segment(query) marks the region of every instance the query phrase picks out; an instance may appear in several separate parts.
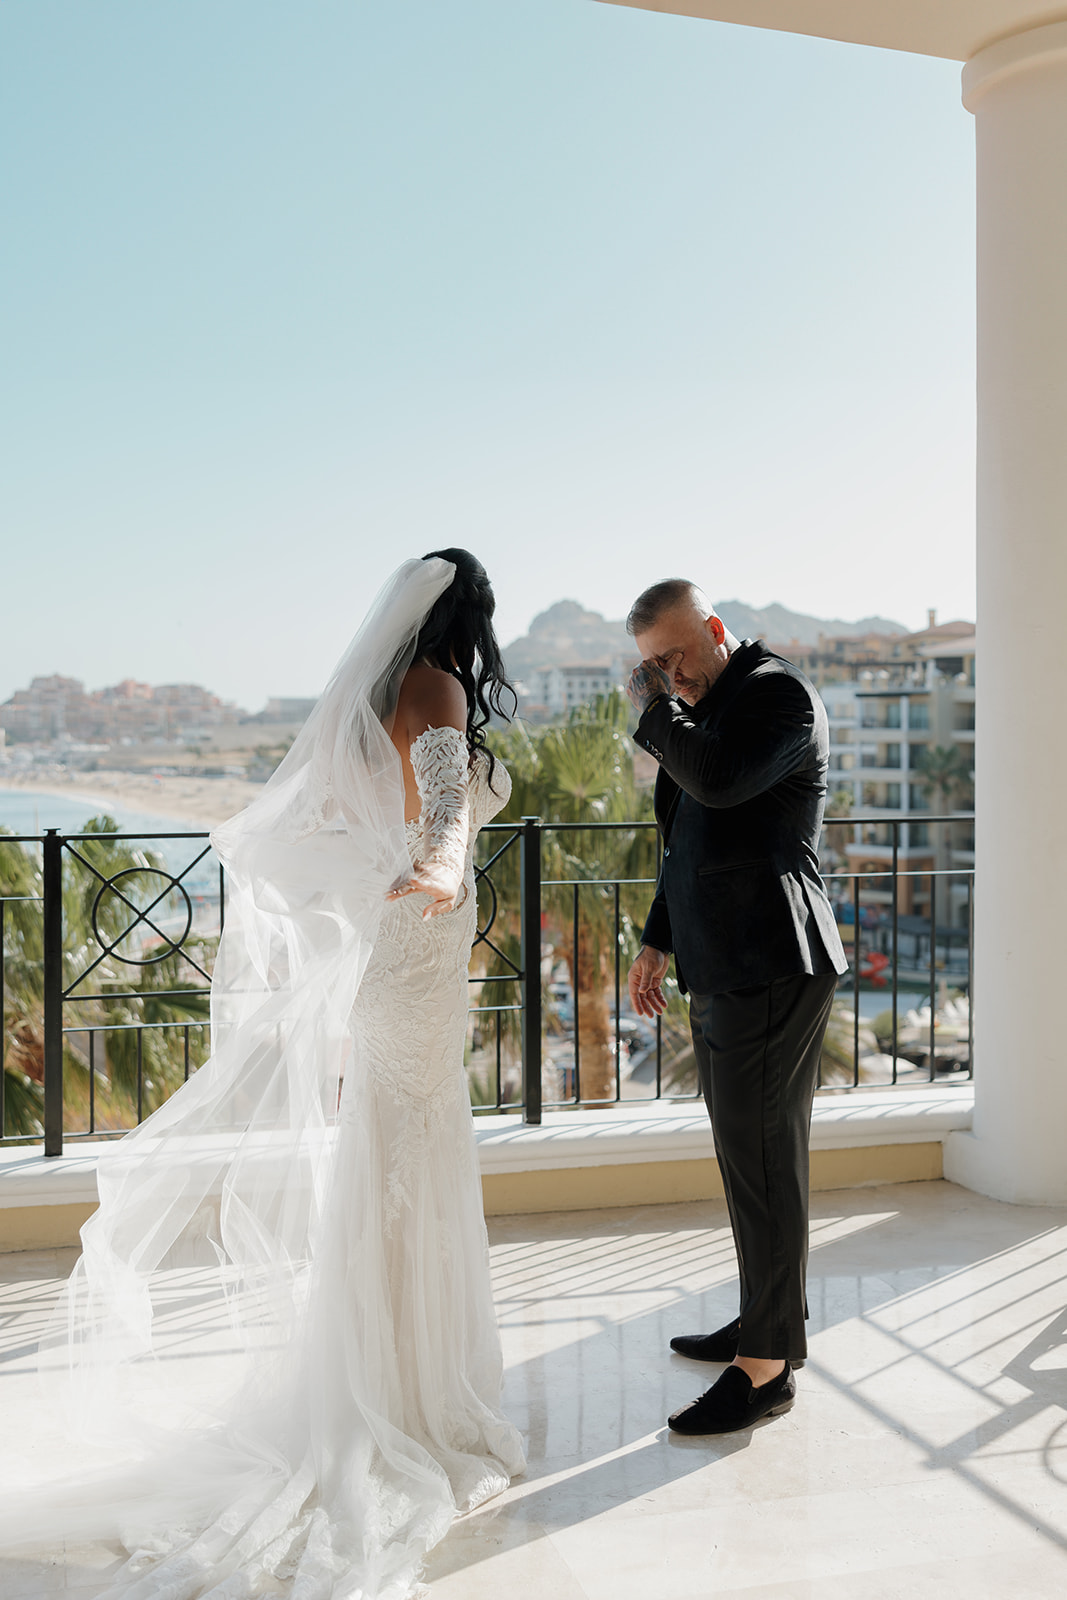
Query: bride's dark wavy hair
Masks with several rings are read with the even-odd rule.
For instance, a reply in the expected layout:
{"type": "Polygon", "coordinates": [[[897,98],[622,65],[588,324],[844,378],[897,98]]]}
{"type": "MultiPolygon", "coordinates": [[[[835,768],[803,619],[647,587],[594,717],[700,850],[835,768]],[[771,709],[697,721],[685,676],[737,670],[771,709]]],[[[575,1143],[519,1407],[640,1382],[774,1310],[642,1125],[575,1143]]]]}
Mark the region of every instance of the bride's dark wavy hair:
{"type": "MultiPolygon", "coordinates": [[[[472,762],[477,749],[486,749],[485,728],[494,714],[511,721],[517,707],[517,696],[506,671],[492,623],[496,598],[483,565],[467,551],[457,547],[429,552],[423,559],[439,558],[453,564],[456,569],[452,583],[437,599],[425,620],[415,641],[414,660],[424,659],[456,677],[464,689],[467,702],[466,736],[472,762]],[[511,696],[511,711],[504,709],[504,697],[511,696]]],[[[491,785],[495,762],[491,751],[487,749],[491,785]]]]}

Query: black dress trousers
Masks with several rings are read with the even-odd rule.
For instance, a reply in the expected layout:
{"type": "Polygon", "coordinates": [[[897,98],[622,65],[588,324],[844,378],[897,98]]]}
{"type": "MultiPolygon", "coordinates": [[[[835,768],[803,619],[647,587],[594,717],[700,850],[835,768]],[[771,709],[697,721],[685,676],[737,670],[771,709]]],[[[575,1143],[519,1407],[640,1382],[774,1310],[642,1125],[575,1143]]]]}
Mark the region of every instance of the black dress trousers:
{"type": "Polygon", "coordinates": [[[701,1083],[710,1117],[737,1252],[741,1287],[739,1354],[756,1358],[802,1360],[806,1357],[806,1274],[808,1243],[809,1132],[822,1043],[838,978],[832,974],[792,976],[754,987],[707,995],[690,994],[690,1023],[701,1083]]]}

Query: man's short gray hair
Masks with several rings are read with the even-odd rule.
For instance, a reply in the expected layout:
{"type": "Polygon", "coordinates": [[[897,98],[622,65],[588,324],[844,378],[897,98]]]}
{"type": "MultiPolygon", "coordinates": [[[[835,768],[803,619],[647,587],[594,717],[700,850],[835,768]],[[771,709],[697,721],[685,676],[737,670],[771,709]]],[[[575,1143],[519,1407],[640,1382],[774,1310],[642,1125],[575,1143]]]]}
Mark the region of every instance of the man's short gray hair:
{"type": "MultiPolygon", "coordinates": [[[[632,606],[626,620],[627,631],[632,637],[645,632],[665,614],[680,604],[694,604],[702,609],[707,603],[701,589],[689,579],[671,578],[656,583],[642,592],[632,606]]],[[[706,614],[714,615],[710,609],[706,614]]]]}

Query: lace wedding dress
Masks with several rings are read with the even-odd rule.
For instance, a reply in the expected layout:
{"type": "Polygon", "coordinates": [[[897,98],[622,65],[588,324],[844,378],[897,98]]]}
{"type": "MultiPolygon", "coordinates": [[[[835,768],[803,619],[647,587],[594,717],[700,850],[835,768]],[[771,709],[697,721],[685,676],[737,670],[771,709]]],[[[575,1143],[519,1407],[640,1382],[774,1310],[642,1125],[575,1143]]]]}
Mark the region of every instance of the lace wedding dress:
{"type": "Polygon", "coordinates": [[[353,1299],[360,1301],[367,1360],[371,1348],[386,1361],[384,1392],[391,1397],[390,1424],[423,1446],[448,1480],[451,1501],[467,1510],[500,1491],[525,1464],[520,1437],[498,1409],[502,1373],[499,1337],[492,1302],[486,1233],[464,1058],[468,1003],[467,973],[477,921],[473,851],[477,830],[507,802],[512,785],[499,760],[489,783],[487,754],[479,751],[468,775],[466,738],[448,727],[430,729],[413,743],[410,754],[423,802],[422,818],[407,825],[412,858],[453,865],[463,876],[455,910],[423,920],[424,898],[415,894],[390,903],[353,1012],[366,1070],[341,1093],[342,1164],[362,1174],[350,1193],[342,1252],[353,1299]],[[366,1300],[364,1285],[383,1274],[387,1288],[379,1304],[366,1300]]]}
{"type": "Polygon", "coordinates": [[[42,1479],[39,1441],[14,1441],[18,1493],[0,1495],[0,1549],[111,1537],[133,1554],[99,1592],[116,1600],[243,1600],[266,1593],[298,1600],[403,1600],[417,1590],[422,1560],[459,1514],[500,1491],[525,1466],[521,1437],[499,1409],[502,1367],[464,1062],[468,962],[477,920],[473,853],[477,830],[507,802],[511,780],[480,751],[470,766],[465,735],[452,728],[430,729],[411,746],[423,813],[405,825],[400,763],[384,729],[422,617],[451,576],[450,564],[437,560],[403,566],[377,602],[304,733],[260,800],[213,836],[234,881],[215,977],[212,1057],[173,1098],[99,1162],[100,1209],[82,1231],[83,1249],[40,1357],[67,1436],[66,1477],[42,1479]],[[421,858],[463,874],[456,908],[424,920],[425,897],[385,898],[421,858]]]}

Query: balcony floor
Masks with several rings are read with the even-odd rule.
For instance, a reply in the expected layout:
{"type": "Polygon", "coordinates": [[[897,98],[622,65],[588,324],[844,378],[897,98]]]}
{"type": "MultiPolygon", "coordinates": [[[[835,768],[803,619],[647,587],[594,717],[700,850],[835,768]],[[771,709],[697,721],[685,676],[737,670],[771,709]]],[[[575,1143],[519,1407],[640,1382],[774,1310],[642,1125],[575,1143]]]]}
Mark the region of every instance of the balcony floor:
{"type": "MultiPolygon", "coordinates": [[[[811,1349],[793,1412],[721,1440],[675,1439],[663,1427],[667,1413],[700,1391],[718,1372],[669,1354],[669,1335],[715,1327],[737,1310],[732,1251],[723,1206],[704,1203],[495,1219],[489,1224],[506,1363],[506,1407],[529,1433],[529,1474],[496,1502],[463,1519],[432,1556],[427,1576],[431,1600],[530,1600],[548,1593],[556,1600],[862,1600],[1047,1600],[1067,1592],[1067,1212],[1003,1206],[939,1181],[813,1195],[810,1273],[811,1349]]],[[[0,1257],[0,1407],[25,1404],[25,1358],[18,1348],[38,1316],[46,1281],[69,1267],[73,1251],[0,1257]]],[[[71,1551],[52,1566],[0,1560],[0,1587],[6,1600],[96,1594],[114,1553],[99,1548],[71,1551]]]]}

